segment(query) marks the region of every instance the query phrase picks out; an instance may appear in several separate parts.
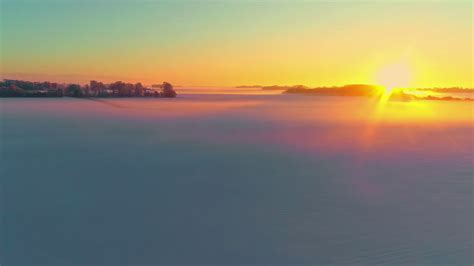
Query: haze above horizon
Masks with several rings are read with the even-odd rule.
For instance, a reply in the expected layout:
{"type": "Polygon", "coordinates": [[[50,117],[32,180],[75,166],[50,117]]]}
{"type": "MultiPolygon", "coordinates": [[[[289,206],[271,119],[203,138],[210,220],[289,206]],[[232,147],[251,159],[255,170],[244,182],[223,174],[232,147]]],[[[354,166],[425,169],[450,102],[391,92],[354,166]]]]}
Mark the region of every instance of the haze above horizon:
{"type": "Polygon", "coordinates": [[[108,82],[118,80],[130,82],[139,81],[151,84],[165,80],[182,85],[232,86],[246,84],[304,84],[310,86],[341,85],[358,83],[380,85],[380,77],[389,84],[403,83],[411,87],[446,87],[453,86],[472,87],[473,68],[472,35],[472,2],[441,2],[405,3],[389,1],[373,3],[353,2],[324,3],[320,2],[251,2],[223,1],[219,2],[153,1],[87,1],[67,0],[63,1],[3,0],[1,4],[0,37],[1,77],[34,80],[84,83],[94,79],[108,82]]]}

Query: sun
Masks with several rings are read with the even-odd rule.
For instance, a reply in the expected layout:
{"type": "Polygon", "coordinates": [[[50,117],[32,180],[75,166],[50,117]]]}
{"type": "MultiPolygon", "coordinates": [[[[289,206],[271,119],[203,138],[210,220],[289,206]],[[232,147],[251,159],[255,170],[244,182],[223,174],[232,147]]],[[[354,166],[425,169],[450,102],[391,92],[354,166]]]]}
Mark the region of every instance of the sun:
{"type": "Polygon", "coordinates": [[[386,93],[390,93],[392,90],[400,88],[407,88],[409,85],[412,77],[411,73],[411,69],[409,64],[405,62],[396,62],[394,63],[388,64],[382,67],[376,74],[376,82],[385,88],[386,93]]]}

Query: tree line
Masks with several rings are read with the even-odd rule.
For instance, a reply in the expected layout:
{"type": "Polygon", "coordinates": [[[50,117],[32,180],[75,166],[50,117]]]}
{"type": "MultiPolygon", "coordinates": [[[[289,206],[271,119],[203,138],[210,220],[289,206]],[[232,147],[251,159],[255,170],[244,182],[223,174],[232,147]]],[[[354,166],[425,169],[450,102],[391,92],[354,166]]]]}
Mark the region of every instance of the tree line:
{"type": "Polygon", "coordinates": [[[88,84],[84,85],[74,84],[62,84],[50,82],[36,82],[17,80],[12,80],[6,79],[0,82],[0,97],[61,97],[65,96],[74,97],[158,97],[173,98],[177,96],[172,84],[168,82],[164,82],[161,84],[155,84],[150,87],[146,87],[140,83],[127,83],[119,81],[108,84],[93,80],[88,84]]]}

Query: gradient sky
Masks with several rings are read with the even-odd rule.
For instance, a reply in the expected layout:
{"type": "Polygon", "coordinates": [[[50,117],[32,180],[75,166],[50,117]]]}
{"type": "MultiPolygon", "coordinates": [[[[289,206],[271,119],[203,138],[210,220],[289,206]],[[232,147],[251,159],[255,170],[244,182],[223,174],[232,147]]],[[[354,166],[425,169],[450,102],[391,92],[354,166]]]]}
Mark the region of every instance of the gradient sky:
{"type": "Polygon", "coordinates": [[[46,0],[1,0],[1,73],[3,78],[15,78],[85,83],[92,79],[104,81],[141,81],[147,84],[166,80],[175,84],[190,85],[230,86],[245,84],[276,84],[337,85],[352,83],[373,83],[378,70],[395,62],[404,62],[412,73],[410,86],[457,86],[472,87],[473,67],[473,10],[471,1],[414,2],[376,1],[368,2],[354,1],[333,3],[310,1],[202,1],[46,0]]]}

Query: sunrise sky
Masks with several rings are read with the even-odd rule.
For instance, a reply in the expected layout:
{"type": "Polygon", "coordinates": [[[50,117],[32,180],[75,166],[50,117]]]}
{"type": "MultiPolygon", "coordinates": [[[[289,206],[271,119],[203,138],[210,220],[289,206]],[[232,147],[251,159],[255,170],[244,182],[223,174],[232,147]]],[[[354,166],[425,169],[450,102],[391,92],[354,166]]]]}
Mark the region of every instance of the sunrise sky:
{"type": "Polygon", "coordinates": [[[1,77],[9,78],[85,83],[92,79],[104,81],[141,81],[148,84],[166,80],[178,85],[209,86],[230,86],[246,84],[303,84],[312,86],[357,83],[377,83],[381,77],[392,76],[393,70],[402,72],[407,85],[416,87],[443,86],[457,86],[472,87],[473,35],[472,1],[457,2],[453,1],[437,2],[418,1],[413,3],[389,1],[365,2],[356,1],[332,3],[293,1],[217,1],[140,1],[18,0],[1,0],[1,77]]]}

